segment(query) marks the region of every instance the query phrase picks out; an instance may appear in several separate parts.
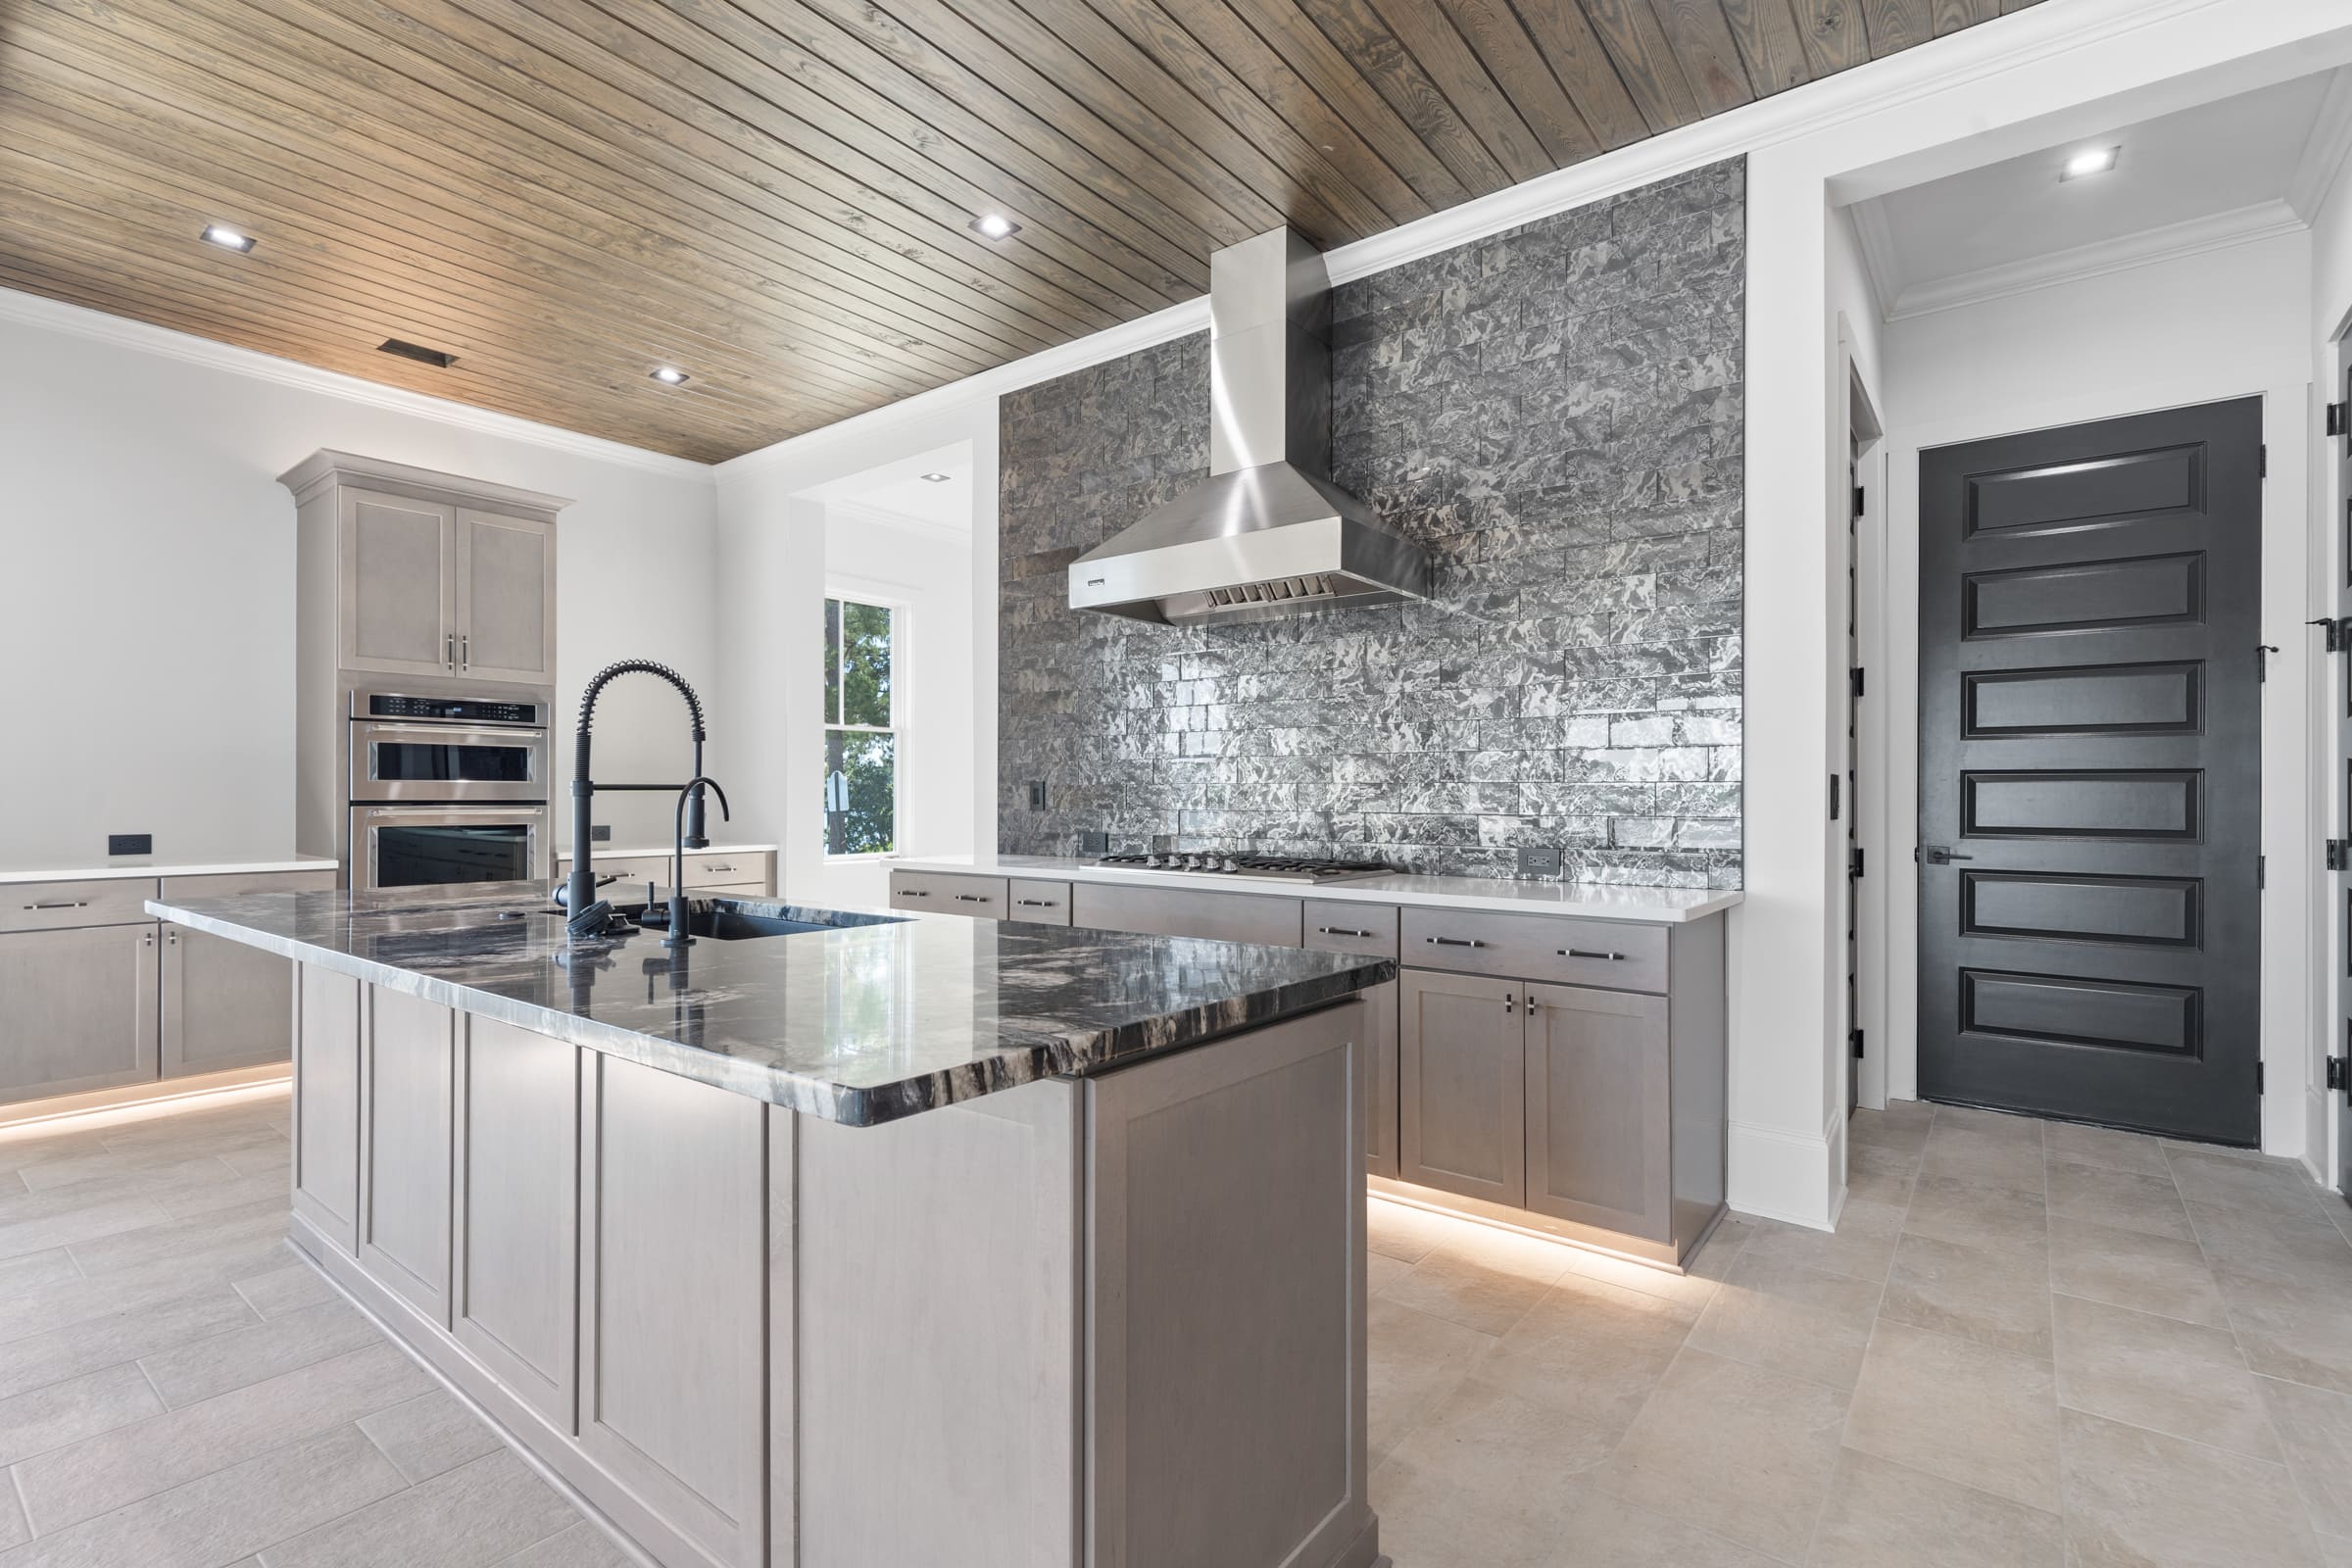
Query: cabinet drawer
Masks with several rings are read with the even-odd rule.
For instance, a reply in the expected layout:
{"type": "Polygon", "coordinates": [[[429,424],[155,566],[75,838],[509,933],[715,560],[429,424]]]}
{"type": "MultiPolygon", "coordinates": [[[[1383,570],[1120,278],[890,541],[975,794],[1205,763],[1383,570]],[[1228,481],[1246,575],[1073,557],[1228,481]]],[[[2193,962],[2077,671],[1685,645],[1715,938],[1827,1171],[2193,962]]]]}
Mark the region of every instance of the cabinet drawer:
{"type": "Polygon", "coordinates": [[[1071,897],[1074,925],[1090,928],[1292,947],[1301,946],[1302,901],[1293,898],[1088,883],[1074,884],[1071,897]]]}
{"type": "Polygon", "coordinates": [[[1008,900],[1007,879],[965,875],[902,871],[892,874],[890,900],[892,907],[1000,919],[1005,916],[1008,900]]]}
{"type": "Polygon", "coordinates": [[[1402,920],[1402,962],[1423,967],[1635,991],[1665,992],[1667,983],[1667,932],[1660,927],[1560,917],[1508,915],[1408,906],[1402,920]]]}
{"type": "Polygon", "coordinates": [[[1327,901],[1306,900],[1303,908],[1303,945],[1310,949],[1394,957],[1398,954],[1399,909],[1395,906],[1327,901]]]}
{"type": "Polygon", "coordinates": [[[191,876],[172,876],[162,879],[162,897],[167,900],[193,899],[283,892],[333,891],[338,873],[332,865],[314,870],[291,872],[251,872],[191,876]]]}
{"type": "Polygon", "coordinates": [[[1022,922],[1068,925],[1072,923],[1070,883],[1015,879],[1009,883],[1009,918],[1022,922]]]}
{"type": "Polygon", "coordinates": [[[766,855],[717,852],[689,852],[684,858],[684,882],[689,889],[698,889],[767,884],[766,855]]]}
{"type": "Polygon", "coordinates": [[[157,896],[159,882],[153,877],[12,884],[0,888],[0,931],[24,931],[154,922],[155,917],[145,911],[144,902],[157,896]]]}

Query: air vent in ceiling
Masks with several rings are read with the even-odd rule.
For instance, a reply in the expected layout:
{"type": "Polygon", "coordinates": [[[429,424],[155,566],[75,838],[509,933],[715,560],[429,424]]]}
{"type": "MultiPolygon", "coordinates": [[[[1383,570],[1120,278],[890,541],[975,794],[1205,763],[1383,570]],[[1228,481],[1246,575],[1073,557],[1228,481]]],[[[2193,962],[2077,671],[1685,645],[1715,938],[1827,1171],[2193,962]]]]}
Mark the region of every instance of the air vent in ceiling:
{"type": "Polygon", "coordinates": [[[442,368],[448,368],[457,363],[457,355],[393,338],[378,345],[380,351],[442,368]]]}

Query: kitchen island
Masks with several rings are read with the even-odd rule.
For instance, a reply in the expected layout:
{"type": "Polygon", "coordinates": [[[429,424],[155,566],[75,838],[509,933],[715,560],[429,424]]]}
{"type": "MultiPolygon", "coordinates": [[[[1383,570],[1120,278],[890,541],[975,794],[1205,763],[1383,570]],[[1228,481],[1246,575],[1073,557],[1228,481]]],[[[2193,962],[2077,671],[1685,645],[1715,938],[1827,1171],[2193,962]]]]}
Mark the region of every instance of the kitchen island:
{"type": "Polygon", "coordinates": [[[159,916],[295,959],[295,1246],[655,1563],[760,1568],[915,1564],[1360,1568],[1378,1553],[1365,1489],[1363,991],[1394,978],[1388,959],[1193,940],[723,900],[696,901],[697,942],[681,951],[651,930],[570,947],[539,888],[516,885],[468,892],[278,895],[151,904],[159,916]]]}

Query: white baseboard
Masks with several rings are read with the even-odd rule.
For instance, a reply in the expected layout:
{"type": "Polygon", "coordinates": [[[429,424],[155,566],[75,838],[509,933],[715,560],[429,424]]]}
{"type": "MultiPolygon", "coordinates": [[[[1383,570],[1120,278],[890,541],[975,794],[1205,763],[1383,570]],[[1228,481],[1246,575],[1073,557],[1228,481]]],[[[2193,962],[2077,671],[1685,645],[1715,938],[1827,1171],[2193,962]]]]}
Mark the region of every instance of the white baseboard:
{"type": "Polygon", "coordinates": [[[1843,1167],[1840,1156],[1844,1118],[1839,1116],[1836,1133],[1803,1133],[1733,1120],[1728,1126],[1729,1205],[1738,1212],[1821,1230],[1833,1229],[1843,1195],[1843,1184],[1833,1176],[1843,1167]]]}

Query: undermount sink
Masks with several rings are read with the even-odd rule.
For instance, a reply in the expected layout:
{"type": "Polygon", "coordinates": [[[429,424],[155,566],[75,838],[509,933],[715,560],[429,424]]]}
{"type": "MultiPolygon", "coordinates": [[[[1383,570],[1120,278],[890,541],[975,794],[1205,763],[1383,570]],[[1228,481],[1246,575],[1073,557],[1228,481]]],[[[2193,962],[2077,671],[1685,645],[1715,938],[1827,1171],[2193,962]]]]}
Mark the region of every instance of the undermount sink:
{"type": "MultiPolygon", "coordinates": [[[[687,929],[690,936],[724,941],[735,941],[823,932],[880,923],[902,923],[890,917],[851,911],[814,911],[835,916],[826,920],[796,919],[779,914],[740,907],[731,901],[702,903],[688,910],[687,929]]],[[[628,912],[641,926],[667,931],[668,905],[658,904],[628,912]]]]}

